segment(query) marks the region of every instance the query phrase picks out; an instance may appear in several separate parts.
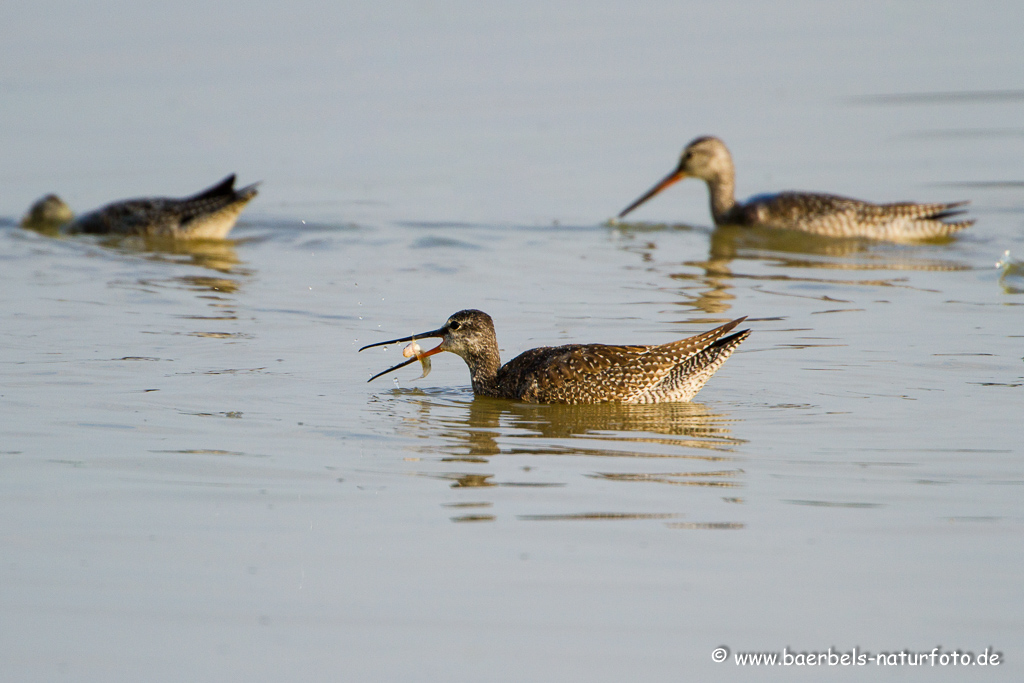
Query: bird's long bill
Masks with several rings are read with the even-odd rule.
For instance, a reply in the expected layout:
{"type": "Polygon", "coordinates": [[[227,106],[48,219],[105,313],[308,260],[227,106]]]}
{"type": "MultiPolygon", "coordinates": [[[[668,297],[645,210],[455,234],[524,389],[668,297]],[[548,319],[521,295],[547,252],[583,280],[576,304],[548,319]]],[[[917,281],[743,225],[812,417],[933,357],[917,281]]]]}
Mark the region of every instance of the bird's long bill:
{"type": "MultiPolygon", "coordinates": [[[[443,337],[446,332],[445,328],[440,328],[436,330],[411,336],[367,345],[359,349],[359,351],[374,347],[406,342],[414,341],[418,339],[429,338],[443,337]]],[[[383,375],[411,364],[421,359],[441,352],[441,344],[436,347],[413,357],[403,362],[374,375],[367,381],[370,382],[383,375]]]]}
{"type": "Polygon", "coordinates": [[[660,192],[667,187],[686,177],[686,173],[680,169],[676,169],[660,181],[647,192],[617,215],[620,219],[660,192]]]}

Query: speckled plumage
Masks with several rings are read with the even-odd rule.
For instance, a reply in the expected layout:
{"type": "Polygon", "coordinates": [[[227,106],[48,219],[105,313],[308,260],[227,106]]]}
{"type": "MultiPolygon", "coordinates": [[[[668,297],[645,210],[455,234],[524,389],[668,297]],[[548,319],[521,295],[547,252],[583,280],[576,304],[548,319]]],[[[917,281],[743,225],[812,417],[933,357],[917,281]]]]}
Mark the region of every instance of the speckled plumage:
{"type": "MultiPolygon", "coordinates": [[[[237,190],[233,189],[236,175],[232,174],[216,185],[193,196],[182,198],[142,198],[115,202],[65,222],[67,232],[114,235],[137,235],[151,237],[181,239],[223,239],[229,233],[246,204],[257,195],[257,183],[237,190]]],[[[48,195],[35,204],[21,223],[26,227],[57,227],[51,224],[44,226],[34,217],[60,215],[71,219],[70,209],[55,195],[48,195]]]]}
{"type": "MultiPolygon", "coordinates": [[[[598,344],[578,344],[530,349],[502,366],[492,320],[485,312],[469,309],[453,314],[441,328],[421,335],[368,345],[362,349],[430,337],[441,337],[443,342],[425,355],[446,351],[455,353],[464,359],[470,370],[474,394],[537,403],[564,403],[575,404],[617,402],[632,404],[689,401],[749,334],[749,330],[728,334],[745,319],[740,318],[708,332],[690,338],[661,345],[641,346],[617,346],[598,344]]],[[[413,358],[371,378],[415,362],[413,358]]]]}
{"type": "Polygon", "coordinates": [[[701,137],[690,143],[683,152],[678,167],[644,195],[619,214],[621,218],[671,184],[688,176],[704,180],[708,184],[713,219],[717,225],[737,225],[796,230],[831,237],[856,237],[900,242],[946,237],[973,224],[973,220],[945,222],[963,212],[956,210],[969,202],[917,204],[909,202],[878,204],[827,194],[800,192],[786,192],[753,196],[746,203],[738,203],[735,198],[735,170],[729,151],[720,139],[713,137],[701,137]]]}

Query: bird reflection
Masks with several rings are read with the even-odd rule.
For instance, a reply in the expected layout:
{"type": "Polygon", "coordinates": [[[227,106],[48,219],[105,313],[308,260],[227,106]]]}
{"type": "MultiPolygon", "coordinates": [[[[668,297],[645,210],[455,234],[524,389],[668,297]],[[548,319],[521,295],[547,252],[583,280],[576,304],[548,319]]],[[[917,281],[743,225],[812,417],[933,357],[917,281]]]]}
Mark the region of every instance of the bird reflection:
{"type": "MultiPolygon", "coordinates": [[[[102,247],[133,256],[140,255],[152,261],[163,261],[196,266],[224,273],[240,272],[240,260],[235,249],[238,241],[223,239],[206,239],[178,240],[168,237],[132,235],[111,235],[99,237],[93,236],[92,243],[101,245],[102,247]]],[[[38,233],[57,239],[83,239],[80,237],[70,238],[57,228],[30,225],[24,227],[38,233]]]]}
{"type": "MultiPolygon", "coordinates": [[[[190,311],[175,310],[173,318],[196,321],[202,325],[218,326],[211,329],[195,329],[184,333],[197,337],[227,339],[245,338],[250,335],[242,332],[226,331],[220,326],[226,321],[238,320],[237,305],[234,295],[244,286],[244,279],[236,279],[233,275],[250,276],[252,271],[232,268],[224,261],[218,260],[219,267],[214,268],[215,273],[203,274],[192,272],[181,274],[179,269],[171,269],[169,277],[147,277],[111,283],[117,286],[148,292],[154,292],[162,290],[183,290],[195,293],[195,303],[200,306],[190,311]]],[[[178,245],[190,259],[207,258],[223,259],[224,252],[219,250],[211,252],[201,250],[201,241],[182,242],[178,245]]],[[[170,260],[168,255],[178,252],[157,253],[145,252],[156,260],[170,260]]],[[[221,249],[231,248],[225,244],[220,244],[221,249]]],[[[218,245],[208,244],[211,248],[218,245]]],[[[229,254],[234,257],[232,249],[229,254]]]]}
{"type": "Polygon", "coordinates": [[[489,480],[495,475],[485,474],[460,474],[449,478],[454,478],[453,488],[493,487],[497,484],[489,480]]]}
{"type": "MultiPolygon", "coordinates": [[[[699,403],[565,405],[530,404],[480,397],[455,404],[426,396],[401,403],[414,407],[417,418],[401,420],[399,431],[430,440],[430,452],[441,452],[443,461],[480,463],[498,455],[579,455],[603,457],[667,458],[693,458],[710,461],[731,460],[729,453],[745,441],[732,435],[730,429],[733,418],[699,403]]],[[[463,486],[485,486],[490,484],[467,479],[463,486]]],[[[410,393],[400,392],[407,400],[410,393]]]]}
{"type": "Polygon", "coordinates": [[[164,261],[195,266],[223,273],[238,273],[243,271],[239,267],[241,262],[234,247],[238,243],[233,240],[178,240],[163,238],[130,236],[126,237],[109,237],[101,240],[100,245],[128,254],[140,255],[152,261],[164,261]]]}
{"type": "Polygon", "coordinates": [[[917,270],[938,271],[967,270],[970,266],[947,259],[914,256],[914,252],[933,251],[942,246],[930,245],[904,245],[881,243],[872,240],[849,238],[839,239],[800,232],[730,226],[722,226],[712,231],[709,260],[731,260],[736,258],[778,260],[787,265],[846,270],[917,270]]]}
{"type": "MultiPolygon", "coordinates": [[[[426,456],[411,459],[417,462],[435,461],[434,467],[421,464],[410,475],[448,482],[448,490],[468,493],[473,499],[442,503],[446,507],[491,507],[493,492],[516,487],[555,491],[567,487],[588,487],[587,482],[620,482],[622,487],[636,490],[638,505],[644,501],[643,486],[699,487],[732,491],[744,486],[744,470],[736,465],[743,457],[737,452],[746,441],[732,434],[733,417],[699,403],[554,405],[522,403],[484,397],[458,398],[450,392],[430,393],[419,390],[393,390],[388,398],[375,402],[376,409],[386,411],[400,434],[419,444],[415,450],[426,456]],[[568,463],[552,468],[552,460],[524,466],[524,459],[498,460],[498,456],[583,456],[577,477],[565,475],[574,467],[568,463]]],[[[517,520],[661,520],[679,516],[678,509],[649,511],[630,509],[570,510],[566,512],[517,515],[517,520]]],[[[495,522],[497,514],[472,512],[451,517],[452,522],[495,522]]],[[[544,496],[546,503],[572,500],[563,495],[544,496]]],[[[733,495],[722,500],[741,504],[742,499],[733,495]]]]}
{"type": "MultiPolygon", "coordinates": [[[[968,271],[972,266],[950,259],[933,257],[934,252],[941,247],[934,245],[912,246],[882,243],[864,239],[839,239],[800,232],[726,225],[710,230],[708,255],[705,260],[685,260],[682,264],[699,270],[669,274],[671,278],[681,282],[686,305],[711,316],[725,315],[733,305],[735,280],[814,282],[841,285],[906,286],[899,277],[856,279],[801,276],[785,272],[753,274],[737,272],[733,262],[762,261],[783,269],[814,269],[840,271],[968,271]]],[[[615,226],[618,233],[628,238],[643,236],[643,242],[627,241],[623,248],[640,256],[650,263],[659,244],[649,236],[653,232],[670,229],[706,233],[706,228],[685,225],[661,226],[621,224],[615,226]]],[[[710,323],[721,319],[714,317],[709,319],[687,319],[694,323],[710,323]]]]}

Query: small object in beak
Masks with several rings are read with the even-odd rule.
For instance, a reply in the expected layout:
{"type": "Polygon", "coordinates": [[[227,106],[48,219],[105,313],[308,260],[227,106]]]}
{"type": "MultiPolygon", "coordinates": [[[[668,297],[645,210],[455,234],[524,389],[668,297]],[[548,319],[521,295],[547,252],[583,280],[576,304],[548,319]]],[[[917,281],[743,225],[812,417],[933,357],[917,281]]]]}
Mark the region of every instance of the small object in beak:
{"type": "Polygon", "coordinates": [[[423,370],[423,374],[417,379],[421,379],[427,377],[431,370],[431,361],[429,357],[423,354],[423,351],[416,341],[414,340],[403,349],[403,356],[407,358],[415,357],[421,363],[423,370]]]}
{"type": "MultiPolygon", "coordinates": [[[[424,374],[420,377],[426,377],[430,370],[430,366],[427,357],[434,355],[442,351],[443,342],[436,347],[423,352],[417,344],[414,350],[411,344],[403,353],[407,360],[372,376],[368,381],[372,381],[381,376],[414,363],[418,360],[424,365],[424,374]]],[[[374,347],[403,342],[415,342],[416,338],[437,337],[444,337],[446,331],[444,327],[434,331],[412,336],[370,344],[363,347],[359,351],[374,347]]]]}

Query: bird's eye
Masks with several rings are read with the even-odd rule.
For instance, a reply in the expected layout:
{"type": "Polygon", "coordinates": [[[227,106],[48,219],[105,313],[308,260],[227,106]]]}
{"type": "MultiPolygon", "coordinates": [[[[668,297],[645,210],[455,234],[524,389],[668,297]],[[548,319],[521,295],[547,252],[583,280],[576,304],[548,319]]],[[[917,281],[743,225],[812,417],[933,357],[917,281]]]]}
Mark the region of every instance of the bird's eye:
{"type": "Polygon", "coordinates": [[[452,321],[448,326],[450,330],[454,331],[459,329],[460,327],[460,323],[456,321],[452,321]]]}

